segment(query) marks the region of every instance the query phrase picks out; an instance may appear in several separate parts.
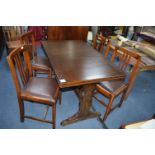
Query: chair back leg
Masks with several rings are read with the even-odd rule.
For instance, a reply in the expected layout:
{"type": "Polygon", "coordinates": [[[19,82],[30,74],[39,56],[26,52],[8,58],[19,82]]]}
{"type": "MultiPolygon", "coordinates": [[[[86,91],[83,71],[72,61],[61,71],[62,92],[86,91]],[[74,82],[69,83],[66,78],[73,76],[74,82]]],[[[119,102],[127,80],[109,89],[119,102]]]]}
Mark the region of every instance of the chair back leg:
{"type": "Polygon", "coordinates": [[[52,120],[53,128],[54,130],[56,125],[55,124],[56,120],[55,122],[56,118],[56,104],[55,102],[52,106],[52,120]]]}
{"type": "Polygon", "coordinates": [[[24,101],[22,99],[18,99],[19,106],[20,114],[20,121],[23,122],[24,122],[24,101]]]}
{"type": "Polygon", "coordinates": [[[125,99],[127,91],[127,88],[123,93],[121,99],[120,100],[119,107],[121,107],[123,102],[125,99]]]}

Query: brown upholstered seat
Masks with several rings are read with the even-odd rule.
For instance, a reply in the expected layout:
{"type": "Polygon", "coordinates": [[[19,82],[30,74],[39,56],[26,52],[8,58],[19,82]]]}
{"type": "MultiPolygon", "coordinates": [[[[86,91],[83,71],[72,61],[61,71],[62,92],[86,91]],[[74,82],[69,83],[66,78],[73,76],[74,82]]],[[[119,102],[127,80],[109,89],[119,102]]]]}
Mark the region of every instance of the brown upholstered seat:
{"type": "Polygon", "coordinates": [[[58,85],[55,80],[55,79],[39,77],[31,77],[28,82],[26,86],[22,89],[21,94],[22,98],[24,98],[26,100],[31,100],[36,101],[34,100],[38,101],[39,100],[41,102],[48,104],[54,103],[55,102],[55,98],[54,97],[57,90],[58,92],[58,85]]]}
{"type": "Polygon", "coordinates": [[[108,81],[101,82],[101,83],[96,85],[97,89],[100,87],[102,87],[104,89],[108,90],[110,92],[114,92],[115,94],[119,93],[120,88],[122,91],[123,87],[125,89],[127,86],[127,82],[126,84],[125,79],[121,79],[123,80],[108,81]]]}

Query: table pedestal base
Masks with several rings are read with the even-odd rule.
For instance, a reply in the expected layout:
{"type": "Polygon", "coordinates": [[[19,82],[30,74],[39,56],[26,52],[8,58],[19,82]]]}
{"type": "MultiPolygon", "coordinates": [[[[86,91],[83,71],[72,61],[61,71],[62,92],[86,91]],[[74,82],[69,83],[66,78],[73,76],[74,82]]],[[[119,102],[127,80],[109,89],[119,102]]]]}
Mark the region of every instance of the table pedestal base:
{"type": "Polygon", "coordinates": [[[91,111],[85,116],[82,115],[78,112],[72,116],[65,120],[61,122],[62,127],[63,126],[74,123],[78,121],[79,121],[91,118],[98,117],[100,114],[97,112],[91,112],[91,111]]]}
{"type": "Polygon", "coordinates": [[[76,91],[75,91],[80,101],[80,105],[79,110],[77,113],[65,120],[61,122],[61,124],[62,126],[73,123],[79,121],[91,118],[97,117],[101,114],[97,112],[94,112],[90,111],[91,107],[93,93],[95,88],[95,84],[91,84],[82,86],[81,87],[76,89],[76,91]]]}

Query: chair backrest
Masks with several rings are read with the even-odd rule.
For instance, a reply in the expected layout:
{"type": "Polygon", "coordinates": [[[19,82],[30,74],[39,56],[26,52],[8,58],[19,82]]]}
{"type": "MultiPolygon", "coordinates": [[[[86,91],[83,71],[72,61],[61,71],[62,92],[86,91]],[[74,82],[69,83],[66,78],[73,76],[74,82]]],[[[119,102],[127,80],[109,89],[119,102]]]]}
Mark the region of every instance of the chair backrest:
{"type": "Polygon", "coordinates": [[[31,65],[30,56],[28,49],[28,48],[26,45],[15,49],[11,52],[10,53],[7,57],[7,59],[12,75],[14,83],[16,88],[17,96],[19,97],[20,95],[21,87],[24,86],[26,85],[30,77],[32,77],[32,69],[31,65]],[[22,86],[21,85],[22,83],[22,86]]]}
{"type": "Polygon", "coordinates": [[[131,90],[132,89],[135,82],[136,77],[139,71],[139,67],[141,60],[141,56],[138,54],[125,48],[123,48],[119,47],[117,50],[116,56],[117,55],[119,55],[119,65],[120,69],[124,70],[128,69],[128,73],[129,71],[130,73],[127,84],[128,84],[128,88],[125,99],[128,96],[131,90]],[[129,70],[128,66],[130,65],[131,69],[129,70]]]}
{"type": "Polygon", "coordinates": [[[36,56],[37,56],[36,47],[35,36],[33,31],[29,31],[25,33],[21,36],[21,40],[22,44],[27,45],[32,45],[30,46],[29,47],[29,51],[31,52],[33,59],[35,55],[36,56]]]}
{"type": "Polygon", "coordinates": [[[112,63],[120,69],[126,72],[127,72],[128,76],[127,80],[126,81],[128,85],[128,89],[126,94],[126,98],[127,97],[131,90],[135,81],[137,75],[139,70],[139,65],[141,61],[140,56],[140,55],[132,51],[122,47],[118,47],[114,46],[109,42],[106,49],[104,53],[104,58],[108,58],[107,57],[110,52],[110,62],[112,63]]]}
{"type": "Polygon", "coordinates": [[[94,48],[100,52],[101,52],[105,44],[106,40],[107,39],[100,34],[96,34],[96,35],[93,40],[93,45],[92,43],[93,48],[94,48]]]}

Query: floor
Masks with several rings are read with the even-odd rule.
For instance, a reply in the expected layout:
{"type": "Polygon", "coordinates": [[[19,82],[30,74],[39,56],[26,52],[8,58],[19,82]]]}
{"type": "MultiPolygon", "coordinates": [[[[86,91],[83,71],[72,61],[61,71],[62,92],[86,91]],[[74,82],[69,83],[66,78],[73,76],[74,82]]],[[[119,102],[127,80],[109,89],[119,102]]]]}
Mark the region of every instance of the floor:
{"type": "MultiPolygon", "coordinates": [[[[119,108],[110,114],[105,123],[108,128],[116,129],[120,127],[120,125],[125,124],[129,122],[141,120],[152,117],[155,112],[155,71],[150,71],[144,72],[144,71],[139,73],[133,90],[128,98],[124,103],[121,108],[119,108]]],[[[2,58],[0,61],[0,128],[7,129],[49,129],[52,127],[51,124],[39,122],[37,121],[26,119],[24,123],[19,122],[19,112],[17,99],[14,85],[6,59],[6,51],[4,51],[2,58]]],[[[75,113],[78,109],[78,100],[76,96],[72,90],[63,90],[62,95],[62,105],[57,104],[56,123],[56,128],[59,129],[103,129],[103,125],[95,118],[79,122],[69,125],[64,126],[64,127],[60,125],[61,121],[75,113]]],[[[44,117],[46,107],[39,104],[26,102],[25,104],[26,114],[32,114],[38,116],[44,117]]],[[[104,107],[100,105],[97,101],[93,100],[93,105],[97,111],[103,114],[104,110],[104,107]]],[[[44,55],[42,48],[38,46],[38,52],[40,55],[44,55]]],[[[51,119],[51,110],[50,108],[47,117],[49,119],[51,119]]]]}

